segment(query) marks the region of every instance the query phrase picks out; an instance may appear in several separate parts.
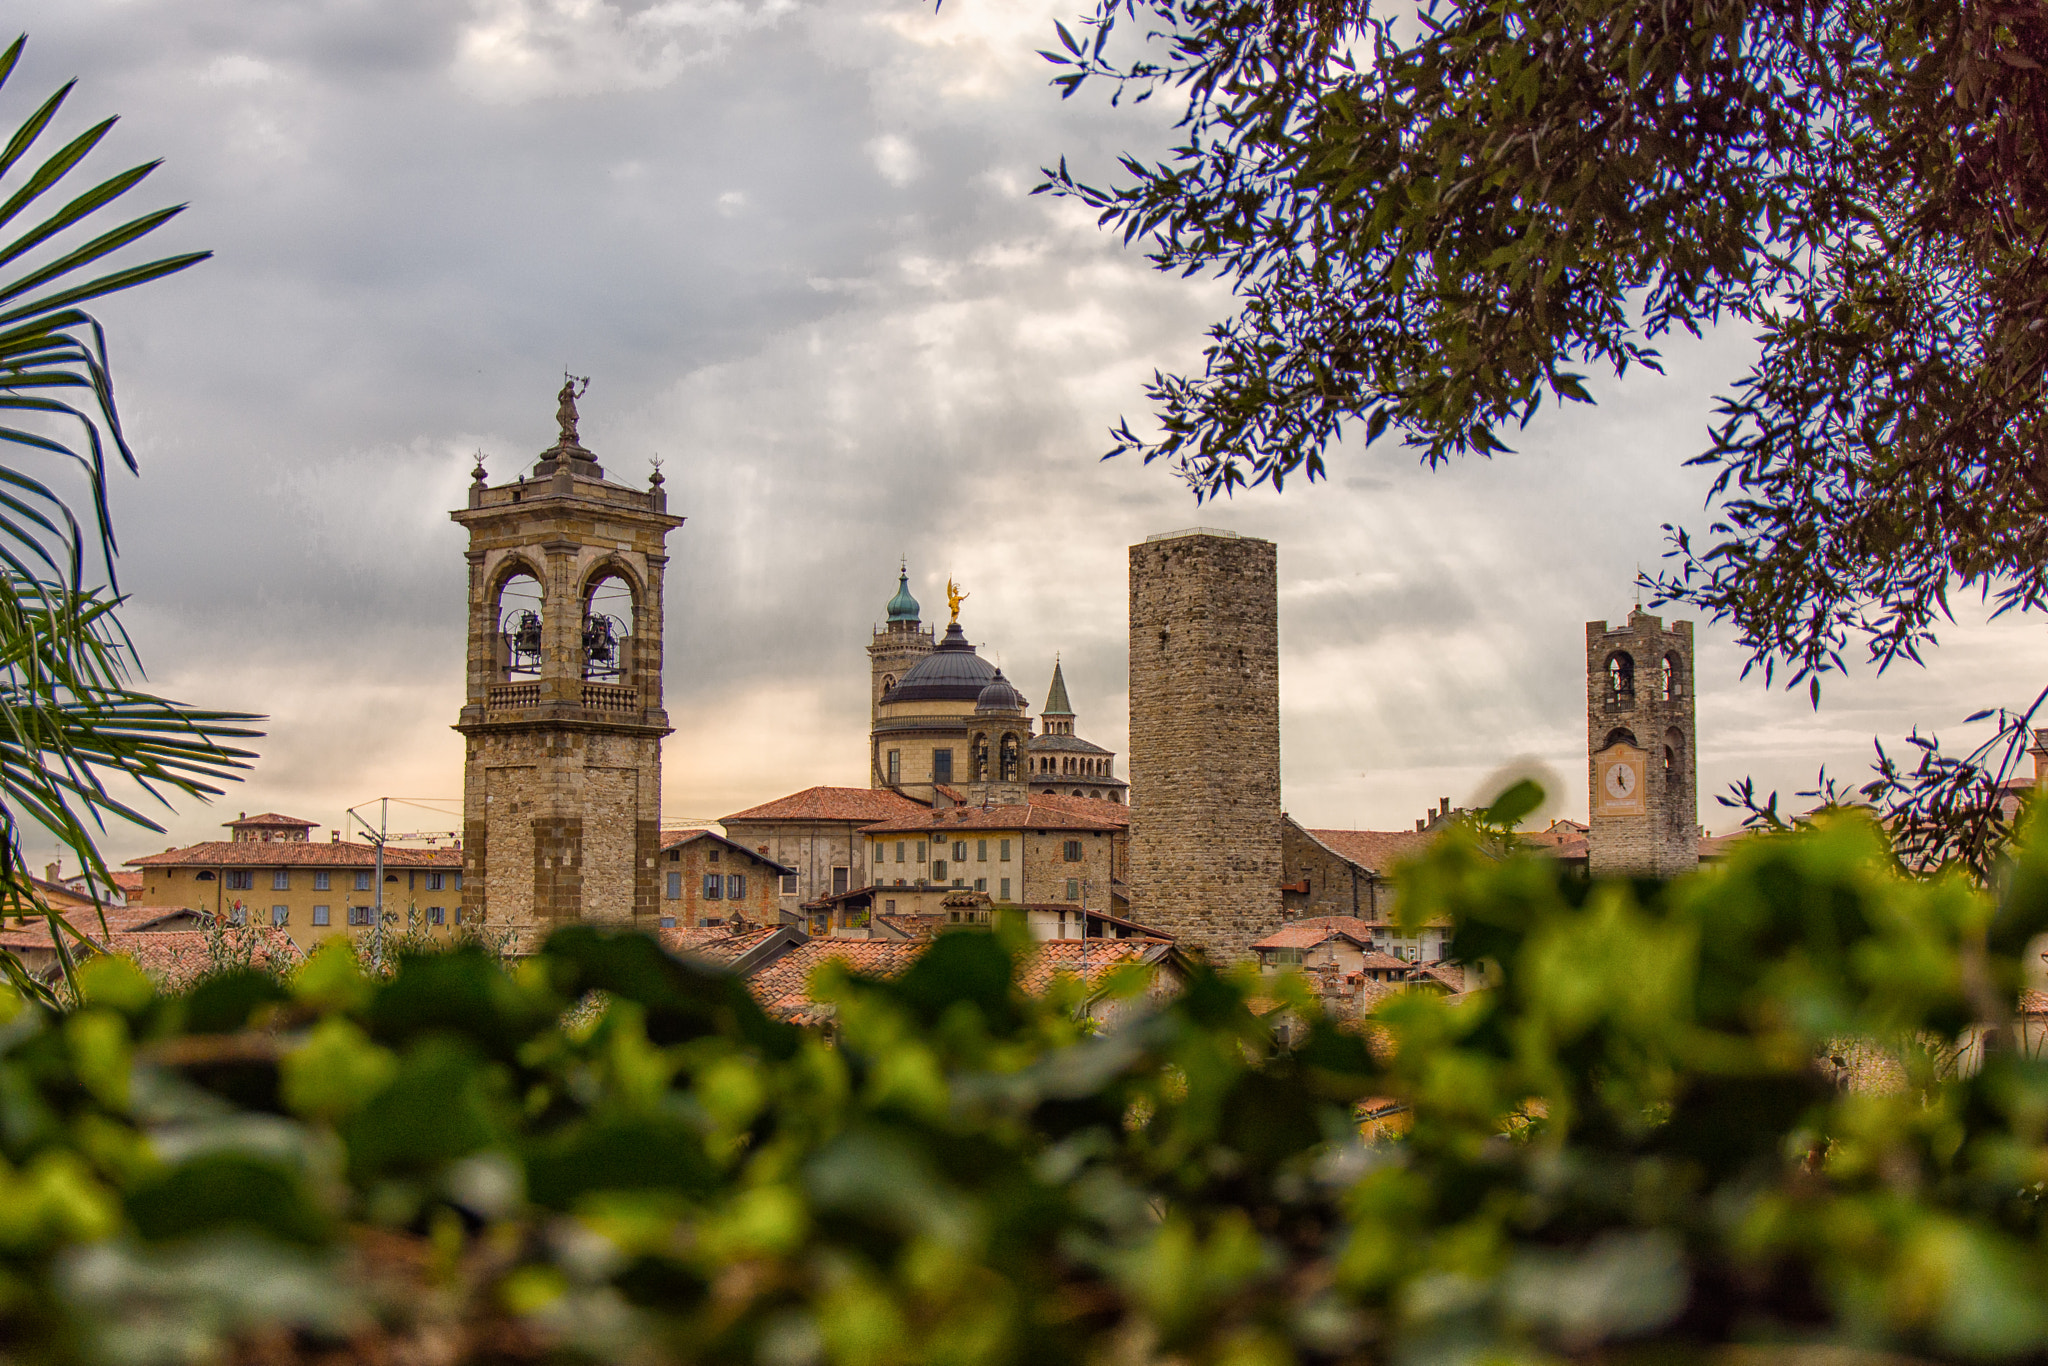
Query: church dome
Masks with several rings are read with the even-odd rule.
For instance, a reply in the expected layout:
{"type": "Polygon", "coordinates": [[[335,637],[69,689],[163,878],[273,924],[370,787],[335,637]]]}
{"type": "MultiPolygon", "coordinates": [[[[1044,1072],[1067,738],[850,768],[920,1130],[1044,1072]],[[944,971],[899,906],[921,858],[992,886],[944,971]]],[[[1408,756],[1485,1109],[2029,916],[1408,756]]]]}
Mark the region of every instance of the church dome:
{"type": "Polygon", "coordinates": [[[890,623],[907,622],[916,624],[920,617],[920,605],[907,589],[907,570],[900,574],[898,589],[887,605],[887,619],[890,623]]]}
{"type": "Polygon", "coordinates": [[[1027,705],[1026,699],[1003,675],[998,667],[994,677],[981,691],[977,699],[976,714],[999,712],[1023,712],[1027,705]]]}
{"type": "Polygon", "coordinates": [[[883,705],[916,701],[979,701],[983,691],[994,678],[997,672],[988,662],[980,658],[956,621],[950,625],[938,646],[915,664],[881,700],[883,705]]]}

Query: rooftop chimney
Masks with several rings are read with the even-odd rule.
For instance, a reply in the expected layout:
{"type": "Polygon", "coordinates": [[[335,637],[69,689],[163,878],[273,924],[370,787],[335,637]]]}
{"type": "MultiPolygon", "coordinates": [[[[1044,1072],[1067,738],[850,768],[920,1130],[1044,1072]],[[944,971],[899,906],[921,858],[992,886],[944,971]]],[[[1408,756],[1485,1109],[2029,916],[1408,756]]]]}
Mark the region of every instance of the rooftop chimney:
{"type": "Polygon", "coordinates": [[[55,883],[61,880],[61,859],[46,865],[46,881],[55,883]]]}

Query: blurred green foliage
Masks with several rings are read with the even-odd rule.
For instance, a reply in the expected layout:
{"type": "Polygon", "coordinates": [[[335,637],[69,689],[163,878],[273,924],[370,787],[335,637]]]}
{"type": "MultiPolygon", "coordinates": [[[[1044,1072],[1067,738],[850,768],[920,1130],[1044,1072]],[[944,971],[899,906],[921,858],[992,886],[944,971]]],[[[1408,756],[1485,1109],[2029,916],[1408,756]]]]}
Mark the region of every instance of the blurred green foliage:
{"type": "Polygon", "coordinates": [[[1485,829],[1447,838],[1406,875],[1406,915],[1456,917],[1456,951],[1492,984],[1456,999],[1402,993],[1361,1024],[1319,1018],[1302,982],[1263,985],[1306,1025],[1286,1049],[1248,1006],[1250,980],[1201,971],[1169,1002],[1098,1034],[1081,1023],[1078,993],[1021,994],[1002,932],[950,934],[893,982],[840,976],[819,986],[838,1009],[829,1035],[769,1020],[737,980],[666,956],[651,939],[570,928],[511,969],[477,947],[405,958],[389,979],[367,978],[346,946],[314,956],[291,982],[235,971],[166,997],[122,959],[95,959],[81,970],[84,1004],[64,1016],[9,996],[0,1031],[0,1333],[9,1359],[117,1362],[513,1359],[736,1362],[769,1366],[1167,1361],[1262,1366],[1299,1361],[1498,1362],[1848,1349],[1967,1361],[2037,1358],[2048,1348],[2048,1269],[2040,1197],[2048,1178],[2048,1069],[2010,1025],[2028,947],[2048,922],[2048,851],[2021,854],[1992,896],[1968,880],[1905,877],[1871,823],[1846,818],[1741,844],[1727,864],[1667,885],[1573,882],[1542,858],[1505,856],[1485,829]],[[1989,1026],[2003,1043],[1974,1066],[1973,1041],[1989,1026]]]}

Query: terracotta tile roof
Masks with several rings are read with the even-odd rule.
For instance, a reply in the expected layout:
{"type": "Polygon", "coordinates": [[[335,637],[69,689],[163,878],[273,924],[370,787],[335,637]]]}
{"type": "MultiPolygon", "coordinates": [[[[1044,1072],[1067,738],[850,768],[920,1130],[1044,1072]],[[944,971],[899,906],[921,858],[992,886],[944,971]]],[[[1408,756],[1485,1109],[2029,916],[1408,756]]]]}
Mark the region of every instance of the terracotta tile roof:
{"type": "MultiPolygon", "coordinates": [[[[367,844],[347,842],[277,842],[209,841],[125,861],[129,867],[265,867],[288,866],[337,867],[373,867],[376,849],[367,844]]],[[[389,845],[385,851],[386,869],[428,868],[453,870],[462,868],[462,851],[454,848],[421,849],[389,845]]]]}
{"type": "Polygon", "coordinates": [[[777,926],[735,932],[723,926],[698,926],[694,927],[663,929],[658,931],[661,942],[672,954],[720,966],[729,965],[781,932],[781,927],[777,926]]]}
{"type": "Polygon", "coordinates": [[[662,832],[660,848],[662,852],[701,839],[708,839],[738,852],[779,874],[790,874],[796,870],[770,859],[766,854],[737,842],[715,831],[703,827],[662,832]]]}
{"type": "Polygon", "coordinates": [[[122,869],[111,872],[111,878],[115,886],[127,895],[134,896],[142,894],[145,883],[144,875],[139,872],[122,869]]]}
{"type": "Polygon", "coordinates": [[[1019,967],[1019,985],[1027,994],[1038,995],[1050,989],[1056,979],[1063,976],[1081,979],[1087,986],[1096,986],[1113,971],[1132,963],[1159,963],[1173,947],[1166,940],[1134,939],[1051,940],[1038,943],[1019,967]]]}
{"type": "Polygon", "coordinates": [[[893,977],[908,969],[927,947],[925,941],[905,942],[814,939],[793,949],[747,979],[749,988],[769,1013],[786,1018],[813,1005],[808,991],[813,974],[827,961],[842,961],[850,970],[872,976],[893,977]]]}
{"type": "Polygon", "coordinates": [[[1340,856],[1375,874],[1386,874],[1398,863],[1418,856],[1439,836],[1440,830],[1414,831],[1388,831],[1311,829],[1307,833],[1340,856]]]}
{"type": "MultiPolygon", "coordinates": [[[[1099,798],[1077,798],[1063,794],[1045,793],[1030,795],[1031,803],[1098,819],[1121,829],[1127,829],[1131,820],[1129,807],[1122,803],[1099,798]]],[[[1086,780],[1106,783],[1109,779],[1086,780]]]]}
{"type": "Polygon", "coordinates": [[[720,823],[791,821],[849,821],[865,823],[889,819],[905,819],[928,810],[925,806],[886,789],[874,789],[818,786],[724,817],[720,823]]]}
{"type": "MultiPolygon", "coordinates": [[[[916,814],[897,817],[861,827],[864,834],[931,834],[962,830],[998,830],[1053,829],[1111,833],[1128,825],[1128,817],[1117,823],[1095,813],[1071,810],[1076,799],[1050,799],[1034,795],[1025,804],[986,806],[964,806],[928,811],[918,808],[916,814]]],[[[1090,806],[1110,807],[1116,804],[1091,801],[1090,806]]]]}
{"type": "MultiPolygon", "coordinates": [[[[178,990],[219,967],[214,956],[214,935],[185,931],[127,933],[118,939],[118,953],[132,960],[164,989],[178,990]]],[[[229,928],[221,932],[222,943],[236,961],[246,952],[253,967],[286,972],[304,960],[304,955],[284,930],[267,927],[229,928]]]]}
{"type": "Polygon", "coordinates": [[[1405,972],[1413,966],[1408,961],[1384,952],[1374,951],[1363,954],[1359,970],[1364,971],[1398,971],[1405,972]]]}
{"type": "Polygon", "coordinates": [[[1285,949],[1314,947],[1333,937],[1345,937],[1363,947],[1370,942],[1376,931],[1382,933],[1387,931],[1386,925],[1377,926],[1356,917],[1335,916],[1306,918],[1290,922],[1249,947],[1256,949],[1285,949]]]}
{"type": "Polygon", "coordinates": [[[222,823],[226,828],[261,827],[311,828],[321,823],[274,812],[265,812],[252,817],[245,815],[234,821],[222,823]]]}

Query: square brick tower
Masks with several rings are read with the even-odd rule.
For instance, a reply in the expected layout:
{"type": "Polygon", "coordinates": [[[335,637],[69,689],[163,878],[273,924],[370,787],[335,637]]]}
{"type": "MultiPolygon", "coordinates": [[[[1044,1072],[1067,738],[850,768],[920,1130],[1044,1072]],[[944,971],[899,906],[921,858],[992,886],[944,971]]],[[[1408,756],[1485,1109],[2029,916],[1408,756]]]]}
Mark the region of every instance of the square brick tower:
{"type": "Polygon", "coordinates": [[[1222,531],[1195,529],[1153,536],[1129,550],[1130,791],[1131,819],[1129,893],[1132,916],[1223,962],[1246,958],[1250,944],[1279,924],[1282,910],[1281,811],[1278,694],[1277,554],[1274,543],[1222,531]]]}
{"type": "Polygon", "coordinates": [[[559,442],[541,456],[530,477],[488,488],[479,462],[466,507],[450,516],[469,531],[469,641],[466,701],[455,728],[465,736],[463,922],[539,931],[578,920],[650,926],[659,923],[658,875],[661,739],[669,733],[662,692],[664,537],[685,519],[668,515],[659,470],[645,492],[611,482],[577,438],[576,390],[566,383],[558,399],[559,442]]]}
{"type": "Polygon", "coordinates": [[[1636,609],[1622,627],[1610,631],[1605,620],[1586,623],[1587,699],[1590,793],[1589,871],[1593,875],[1671,877],[1698,867],[1698,828],[1692,622],[1676,622],[1667,631],[1659,618],[1636,609]]]}

